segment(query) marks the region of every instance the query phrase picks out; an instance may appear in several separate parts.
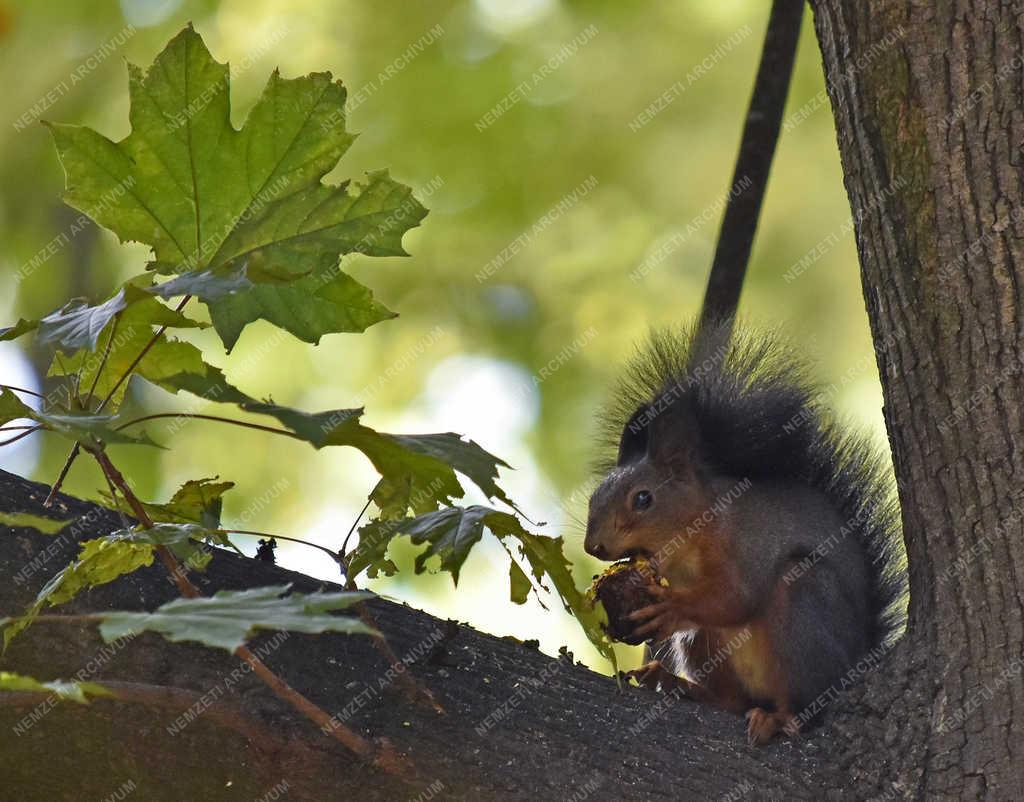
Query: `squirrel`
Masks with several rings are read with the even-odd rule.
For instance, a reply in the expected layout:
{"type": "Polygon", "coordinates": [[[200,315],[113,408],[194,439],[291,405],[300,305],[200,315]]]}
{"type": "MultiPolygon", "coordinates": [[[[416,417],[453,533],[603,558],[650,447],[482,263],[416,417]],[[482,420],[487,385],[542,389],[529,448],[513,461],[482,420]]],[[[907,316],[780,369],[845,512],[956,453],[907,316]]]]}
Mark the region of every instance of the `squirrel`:
{"type": "Polygon", "coordinates": [[[819,705],[815,704],[865,653],[893,642],[904,625],[907,582],[898,509],[885,463],[867,439],[843,432],[823,408],[803,364],[776,335],[732,334],[731,319],[698,326],[687,332],[654,335],[648,347],[633,360],[606,415],[607,435],[618,453],[590,500],[584,549],[602,560],[645,558],[664,581],[650,584],[652,602],[628,615],[637,636],[653,642],[656,658],[630,674],[649,687],[680,687],[693,699],[746,715],[748,741],[763,745],[780,732],[794,737],[819,705]]]}

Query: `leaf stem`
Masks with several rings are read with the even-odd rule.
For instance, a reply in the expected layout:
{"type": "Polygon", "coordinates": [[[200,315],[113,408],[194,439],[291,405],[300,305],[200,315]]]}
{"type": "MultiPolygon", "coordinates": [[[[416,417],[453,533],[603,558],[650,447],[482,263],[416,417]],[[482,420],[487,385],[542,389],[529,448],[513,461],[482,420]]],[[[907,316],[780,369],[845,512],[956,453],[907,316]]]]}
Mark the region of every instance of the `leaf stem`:
{"type": "Polygon", "coordinates": [[[80,405],[80,400],[78,396],[77,389],[71,390],[74,386],[73,381],[73,377],[70,377],[62,359],[61,351],[58,348],[54,353],[55,358],[59,366],[67,388],[69,403],[73,400],[76,402],[76,405],[80,405]]]}
{"type": "Polygon", "coordinates": [[[0,447],[12,444],[44,428],[42,425],[35,425],[15,436],[6,440],[0,442],[0,447]]]}
{"type": "Polygon", "coordinates": [[[151,420],[166,418],[185,418],[205,420],[225,423],[276,434],[280,434],[291,438],[305,442],[304,438],[292,431],[218,416],[193,413],[157,413],[138,418],[115,427],[117,432],[127,427],[151,420]]]}
{"type": "Polygon", "coordinates": [[[91,399],[95,392],[99,379],[100,375],[108,360],[120,318],[115,315],[111,328],[110,334],[107,341],[101,361],[97,368],[90,387],[87,398],[91,399]]]}
{"type": "Polygon", "coordinates": [[[348,573],[348,551],[347,549],[349,541],[359,522],[365,514],[372,501],[372,496],[369,496],[365,504],[351,526],[345,537],[339,553],[344,561],[343,566],[345,570],[347,584],[349,580],[348,573]]]}
{"type": "MultiPolygon", "coordinates": [[[[95,411],[97,414],[103,411],[121,385],[130,377],[144,357],[166,331],[169,326],[164,323],[154,334],[137,356],[122,374],[95,411]]],[[[175,312],[180,312],[193,296],[186,294],[175,308],[175,312]]]]}
{"type": "Polygon", "coordinates": [[[237,534],[262,537],[263,538],[271,538],[288,542],[292,542],[318,549],[328,554],[337,562],[342,563],[342,559],[339,554],[319,544],[297,538],[262,532],[253,530],[225,529],[222,528],[217,530],[226,534],[237,534]]]}
{"type": "Polygon", "coordinates": [[[130,529],[130,524],[126,515],[118,498],[118,492],[111,478],[104,471],[104,476],[111,494],[111,499],[115,505],[123,528],[126,530],[130,529]]]}
{"type": "MultiPolygon", "coordinates": [[[[165,332],[168,326],[164,324],[153,336],[139,354],[133,361],[104,398],[95,411],[97,414],[102,411],[113,397],[117,390],[132,373],[147,353],[165,332]]],[[[69,454],[56,480],[43,503],[43,507],[50,507],[56,495],[64,481],[71,467],[81,450],[80,444],[76,442],[69,454]]],[[[179,313],[193,296],[186,295],[174,310],[179,313]]],[[[97,379],[100,374],[97,370],[97,379]]]]}
{"type": "Polygon", "coordinates": [[[45,400],[46,396],[36,391],[31,390],[7,384],[0,384],[0,388],[23,393],[45,400]]]}

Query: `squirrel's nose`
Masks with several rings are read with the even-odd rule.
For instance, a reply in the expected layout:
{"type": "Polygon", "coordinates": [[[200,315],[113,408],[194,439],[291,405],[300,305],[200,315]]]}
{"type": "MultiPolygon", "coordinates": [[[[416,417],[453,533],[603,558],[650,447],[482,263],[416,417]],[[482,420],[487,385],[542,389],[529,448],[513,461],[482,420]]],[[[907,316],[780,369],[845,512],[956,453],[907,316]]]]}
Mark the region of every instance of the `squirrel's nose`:
{"type": "Polygon", "coordinates": [[[588,553],[597,558],[606,561],[610,559],[608,551],[603,544],[597,543],[585,543],[585,549],[588,553]]]}

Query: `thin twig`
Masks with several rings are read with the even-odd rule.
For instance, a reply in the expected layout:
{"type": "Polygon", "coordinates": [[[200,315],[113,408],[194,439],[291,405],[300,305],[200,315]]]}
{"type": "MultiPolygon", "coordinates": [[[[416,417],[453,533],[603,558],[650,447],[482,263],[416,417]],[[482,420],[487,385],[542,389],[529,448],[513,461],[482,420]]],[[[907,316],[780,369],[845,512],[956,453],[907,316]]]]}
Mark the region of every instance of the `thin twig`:
{"type": "Polygon", "coordinates": [[[235,650],[234,654],[250,665],[257,676],[267,684],[273,692],[319,726],[321,730],[367,761],[389,773],[412,779],[411,765],[400,756],[386,739],[378,739],[376,745],[359,735],[294,689],[263,662],[244,645],[235,650]]]}
{"type": "MultiPolygon", "coordinates": [[[[404,778],[411,777],[411,766],[398,755],[386,740],[380,738],[376,744],[366,739],[343,724],[290,686],[244,645],[233,651],[237,657],[250,665],[254,672],[275,694],[319,726],[322,732],[381,769],[404,778]]],[[[118,488],[142,525],[150,529],[155,524],[144,506],[131,489],[122,475],[100,446],[90,451],[104,472],[118,488]]],[[[182,596],[189,598],[201,597],[200,591],[189,579],[176,557],[164,546],[157,546],[156,551],[175,582],[182,596]]],[[[375,637],[374,642],[382,640],[375,637]]]]}
{"type": "MultiPolygon", "coordinates": [[[[429,689],[422,685],[406,671],[404,667],[384,637],[374,639],[374,645],[393,670],[399,685],[406,696],[411,702],[425,704],[439,714],[446,714],[445,710],[429,689]]],[[[363,507],[350,528],[343,542],[340,554],[346,589],[351,591],[358,589],[349,569],[349,556],[347,549],[349,540],[372,501],[372,495],[363,507]]],[[[358,603],[354,608],[363,622],[371,628],[381,632],[372,614],[365,603],[358,603]]]]}
{"type": "Polygon", "coordinates": [[[80,445],[77,441],[73,447],[60,472],[57,479],[51,487],[46,498],[43,500],[43,507],[47,508],[51,506],[71,467],[81,449],[80,445]]]}
{"type": "Polygon", "coordinates": [[[121,504],[118,500],[118,495],[117,490],[110,477],[105,471],[102,471],[107,483],[111,494],[111,498],[117,509],[117,511],[124,529],[130,529],[130,523],[122,508],[121,504]]]}
{"type": "MultiPolygon", "coordinates": [[[[393,673],[397,678],[397,683],[401,688],[408,700],[414,703],[424,704],[435,712],[443,715],[447,712],[429,689],[420,683],[410,674],[405,665],[396,655],[384,637],[373,638],[374,646],[387,662],[393,673]]],[[[382,632],[365,602],[361,602],[353,607],[363,623],[372,629],[382,632]]]]}

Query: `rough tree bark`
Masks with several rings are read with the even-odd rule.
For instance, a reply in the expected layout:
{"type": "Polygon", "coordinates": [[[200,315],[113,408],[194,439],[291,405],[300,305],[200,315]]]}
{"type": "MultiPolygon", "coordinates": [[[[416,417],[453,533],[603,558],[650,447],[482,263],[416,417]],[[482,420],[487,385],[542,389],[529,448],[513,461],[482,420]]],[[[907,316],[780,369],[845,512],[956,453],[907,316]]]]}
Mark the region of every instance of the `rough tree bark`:
{"type": "MultiPolygon", "coordinates": [[[[92,679],[166,685],[181,689],[173,703],[220,688],[210,713],[171,737],[167,709],[105,701],[50,711],[16,737],[11,732],[38,705],[0,694],[0,797],[23,800],[103,799],[129,778],[139,784],[138,799],[177,800],[256,799],[282,780],[291,782],[288,799],[479,799],[486,800],[821,799],[1016,800],[1024,797],[1023,552],[1020,489],[1024,466],[1021,306],[1024,229],[1020,144],[1024,138],[1021,5],[1003,0],[816,0],[812,2],[857,235],[903,510],[911,580],[910,624],[905,639],[837,699],[824,724],[801,739],[756,750],[744,746],[741,720],[682,700],[645,719],[658,698],[640,689],[619,693],[611,681],[528,648],[381,601],[374,612],[398,655],[418,654],[408,670],[435,692],[448,711],[444,717],[408,701],[393,681],[366,695],[388,668],[362,638],[293,636],[265,659],[299,689],[365,734],[389,737],[421,772],[413,785],[379,775],[312,731],[247,676],[223,689],[234,663],[208,651],[144,635],[98,667],[92,679]],[[444,635],[424,652],[417,648],[437,630],[444,635]]],[[[39,624],[13,645],[0,666],[52,678],[74,674],[101,649],[94,632],[39,624]]],[[[0,585],[0,615],[21,609],[47,577],[74,554],[74,539],[95,536],[118,524],[65,496],[63,512],[87,521],[23,582],[0,585]]],[[[82,596],[74,609],[157,605],[175,593],[156,567],[82,596]]],[[[201,582],[204,592],[291,580],[302,590],[316,584],[279,569],[220,553],[201,582]]],[[[21,530],[0,535],[0,571],[7,578],[44,553],[54,539],[21,530]]],[[[39,512],[44,488],[0,475],[0,509],[39,512]]]]}
{"type": "MultiPolygon", "coordinates": [[[[915,798],[1008,800],[1024,798],[1024,686],[1022,682],[1024,569],[1020,504],[1024,463],[1021,305],[1024,264],[1021,151],[1024,134],[1024,9],[1018,1],[954,0],[816,0],[815,22],[830,90],[846,184],[855,218],[864,287],[885,397],[885,417],[900,487],[911,584],[910,626],[895,661],[870,683],[884,693],[884,751],[894,759],[887,779],[915,798]]],[[[854,761],[854,769],[870,777],[879,740],[874,738],[854,761]]]]}

